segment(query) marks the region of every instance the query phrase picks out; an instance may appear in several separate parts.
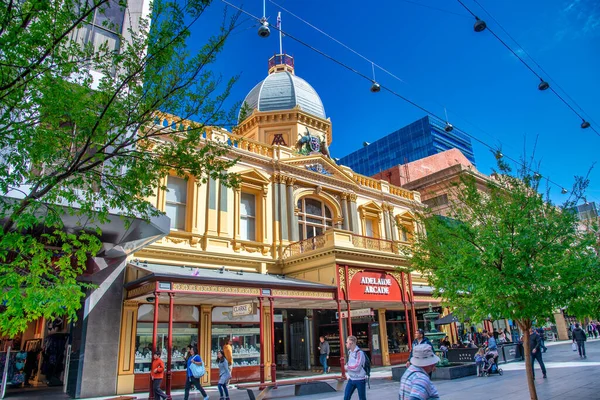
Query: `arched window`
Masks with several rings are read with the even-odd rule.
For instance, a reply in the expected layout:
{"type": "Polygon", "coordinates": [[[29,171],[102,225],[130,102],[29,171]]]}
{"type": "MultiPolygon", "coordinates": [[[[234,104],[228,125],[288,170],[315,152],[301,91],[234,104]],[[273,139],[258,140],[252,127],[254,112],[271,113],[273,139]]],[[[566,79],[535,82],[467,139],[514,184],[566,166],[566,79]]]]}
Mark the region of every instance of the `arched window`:
{"type": "Polygon", "coordinates": [[[333,221],[331,209],[322,202],[316,199],[306,197],[298,200],[297,207],[299,209],[298,213],[299,229],[299,236],[300,240],[306,239],[323,234],[324,231],[333,226],[333,221]]]}

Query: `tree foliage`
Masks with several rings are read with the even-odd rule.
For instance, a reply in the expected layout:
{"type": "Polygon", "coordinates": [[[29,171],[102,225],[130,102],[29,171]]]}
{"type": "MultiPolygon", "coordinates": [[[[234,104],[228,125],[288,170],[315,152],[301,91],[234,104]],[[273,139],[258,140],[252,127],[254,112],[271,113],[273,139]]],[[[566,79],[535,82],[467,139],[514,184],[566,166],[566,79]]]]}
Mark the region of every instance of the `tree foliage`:
{"type": "MultiPolygon", "coordinates": [[[[458,313],[473,320],[511,318],[525,333],[524,343],[527,362],[527,370],[530,375],[529,329],[536,319],[552,315],[554,311],[577,302],[578,307],[597,308],[597,294],[586,289],[586,283],[600,281],[595,233],[590,231],[583,232],[578,229],[578,221],[573,207],[588,183],[585,179],[578,179],[573,189],[573,197],[562,206],[556,206],[538,192],[541,176],[523,168],[514,176],[506,164],[499,162],[499,171],[482,188],[474,174],[468,173],[450,189],[451,204],[447,216],[422,215],[421,221],[426,232],[417,236],[413,260],[415,267],[427,275],[438,296],[458,313]]],[[[533,376],[529,377],[532,399],[536,397],[533,376]]]]}
{"type": "Polygon", "coordinates": [[[99,227],[115,212],[126,218],[151,218],[159,213],[146,199],[154,193],[167,174],[192,175],[204,183],[210,176],[229,186],[237,184],[237,176],[226,172],[234,163],[227,155],[227,146],[205,141],[203,135],[206,126],[235,121],[235,114],[222,106],[236,78],[224,80],[210,69],[237,21],[237,16],[224,16],[220,30],[208,38],[200,50],[191,55],[187,48],[191,24],[199,22],[211,0],[188,0],[184,2],[154,0],[151,4],[152,25],[148,18],[140,18],[141,9],[132,12],[127,0],[0,1],[0,174],[0,302],[4,308],[0,316],[0,334],[14,334],[25,329],[27,322],[41,317],[66,316],[73,319],[87,287],[76,278],[84,271],[86,261],[100,250],[99,227]],[[82,222],[77,229],[65,232],[63,215],[77,216],[82,222]],[[177,116],[167,126],[155,125],[157,110],[177,116]],[[120,19],[111,22],[112,15],[122,15],[126,30],[121,35],[120,19]],[[190,126],[181,122],[190,119],[198,121],[190,126]]]}

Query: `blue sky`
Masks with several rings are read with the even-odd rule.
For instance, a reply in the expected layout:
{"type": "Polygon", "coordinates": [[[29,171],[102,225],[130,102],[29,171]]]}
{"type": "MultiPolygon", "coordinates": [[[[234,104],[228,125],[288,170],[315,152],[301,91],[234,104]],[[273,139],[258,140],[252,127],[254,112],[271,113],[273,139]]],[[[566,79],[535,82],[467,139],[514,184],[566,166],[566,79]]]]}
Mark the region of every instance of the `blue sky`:
{"type": "MultiPolygon", "coordinates": [[[[353,0],[273,0],[401,78],[401,82],[378,70],[376,75],[379,82],[441,116],[446,108],[450,122],[515,159],[533,155],[542,175],[570,189],[574,175],[585,175],[599,157],[600,139],[591,129],[580,129],[581,120],[549,91],[537,91],[538,80],[488,32],[475,33],[472,28],[475,19],[455,0],[393,0],[368,2],[353,0]]],[[[596,122],[600,123],[600,3],[596,0],[556,0],[504,1],[478,0],[550,75],[596,122]]],[[[295,57],[297,75],[308,81],[320,95],[333,127],[332,157],[340,157],[360,147],[363,141],[373,141],[422,117],[424,113],[387,92],[371,93],[369,82],[289,38],[284,38],[284,51],[295,57]]],[[[280,49],[276,32],[266,39],[260,39],[256,33],[256,22],[249,20],[242,25],[228,42],[214,69],[225,77],[241,74],[232,94],[231,103],[242,100],[252,87],[267,75],[267,59],[280,49]]],[[[283,29],[293,35],[367,75],[372,74],[370,64],[298,20],[267,0],[267,15],[274,24],[278,11],[282,11],[283,29]]],[[[190,42],[192,48],[211,31],[214,22],[221,19],[225,4],[215,0],[205,19],[195,26],[190,42]]],[[[489,174],[496,163],[491,153],[484,145],[473,142],[478,169],[489,174]]],[[[600,164],[591,171],[588,199],[600,203],[600,164]]],[[[495,22],[480,9],[474,0],[463,1],[503,38],[512,44],[495,22]]],[[[262,15],[262,0],[228,0],[255,15],[262,15]]],[[[560,202],[565,199],[557,186],[551,186],[553,201],[560,202]]],[[[600,133],[600,127],[592,123],[600,133]]]]}

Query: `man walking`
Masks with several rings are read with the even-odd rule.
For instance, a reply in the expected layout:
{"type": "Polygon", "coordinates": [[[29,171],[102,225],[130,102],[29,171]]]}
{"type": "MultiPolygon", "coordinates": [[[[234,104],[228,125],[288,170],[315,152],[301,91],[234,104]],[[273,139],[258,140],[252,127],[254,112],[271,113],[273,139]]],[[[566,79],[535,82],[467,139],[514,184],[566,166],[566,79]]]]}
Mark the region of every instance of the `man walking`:
{"type": "Polygon", "coordinates": [[[433,346],[429,339],[424,335],[424,333],[423,329],[417,329],[415,332],[415,339],[414,339],[411,347],[411,351],[409,357],[409,361],[407,361],[406,365],[407,369],[409,367],[411,363],[411,359],[413,355],[413,349],[417,346],[421,344],[425,344],[430,346],[433,352],[433,346]]]}
{"type": "Polygon", "coordinates": [[[545,333],[543,328],[542,327],[538,327],[540,328],[537,328],[537,333],[539,334],[541,342],[540,343],[540,349],[544,351],[543,352],[544,354],[547,350],[547,348],[545,345],[545,333]]]}
{"type": "Polygon", "coordinates": [[[426,344],[421,344],[413,347],[413,355],[410,360],[410,365],[401,378],[399,393],[399,400],[431,400],[440,398],[437,390],[430,380],[430,375],[435,369],[436,364],[441,360],[434,353],[430,345],[426,344]]]}
{"type": "Polygon", "coordinates": [[[586,354],[585,345],[587,338],[584,330],[580,328],[579,323],[575,323],[575,328],[573,331],[573,342],[578,344],[577,345],[580,358],[587,358],[586,354]]]}
{"type": "Polygon", "coordinates": [[[323,367],[323,374],[329,373],[330,369],[330,367],[328,367],[328,362],[330,351],[330,347],[329,342],[325,340],[324,336],[320,336],[319,340],[320,340],[319,346],[318,348],[320,352],[320,362],[323,367]]]}
{"type": "Polygon", "coordinates": [[[534,379],[535,377],[534,361],[537,360],[539,364],[543,374],[543,378],[547,378],[546,369],[542,357],[542,353],[540,343],[541,345],[541,339],[539,335],[535,329],[532,326],[530,329],[530,335],[529,342],[532,360],[531,365],[533,375],[534,379]]]}
{"type": "Polygon", "coordinates": [[[359,400],[366,400],[366,372],[364,369],[365,355],[361,349],[357,345],[357,338],[354,336],[347,336],[346,345],[348,352],[348,361],[345,367],[347,372],[348,380],[345,389],[344,400],[350,400],[355,390],[357,389],[359,400]]]}

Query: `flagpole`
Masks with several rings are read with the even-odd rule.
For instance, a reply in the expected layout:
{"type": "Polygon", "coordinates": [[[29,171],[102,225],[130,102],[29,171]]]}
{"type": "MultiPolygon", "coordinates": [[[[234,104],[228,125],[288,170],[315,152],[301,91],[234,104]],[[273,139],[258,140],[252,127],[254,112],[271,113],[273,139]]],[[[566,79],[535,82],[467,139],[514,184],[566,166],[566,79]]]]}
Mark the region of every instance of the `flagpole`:
{"type": "Polygon", "coordinates": [[[279,33],[279,38],[280,50],[280,54],[283,54],[282,47],[282,39],[281,22],[281,12],[278,12],[278,20],[277,18],[279,33]]]}

